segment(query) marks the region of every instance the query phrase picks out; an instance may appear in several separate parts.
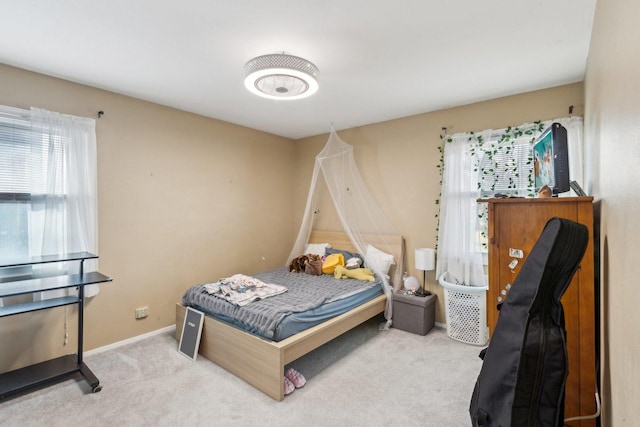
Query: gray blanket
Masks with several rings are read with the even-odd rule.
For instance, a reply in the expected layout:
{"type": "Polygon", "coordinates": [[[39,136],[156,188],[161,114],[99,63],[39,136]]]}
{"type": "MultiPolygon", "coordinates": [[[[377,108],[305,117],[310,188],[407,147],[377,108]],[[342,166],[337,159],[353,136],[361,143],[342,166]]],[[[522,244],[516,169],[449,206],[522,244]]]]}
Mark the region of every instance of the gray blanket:
{"type": "Polygon", "coordinates": [[[220,315],[238,322],[268,338],[272,338],[279,322],[288,314],[310,310],[326,303],[342,299],[366,289],[379,285],[379,281],[371,282],[352,279],[336,279],[331,275],[314,276],[303,273],[295,273],[289,272],[287,267],[280,268],[252,275],[266,283],[278,284],[287,287],[287,292],[276,296],[253,302],[243,307],[237,306],[227,301],[209,294],[202,285],[196,285],[187,290],[182,301],[183,305],[192,307],[201,310],[210,315],[220,315]]]}

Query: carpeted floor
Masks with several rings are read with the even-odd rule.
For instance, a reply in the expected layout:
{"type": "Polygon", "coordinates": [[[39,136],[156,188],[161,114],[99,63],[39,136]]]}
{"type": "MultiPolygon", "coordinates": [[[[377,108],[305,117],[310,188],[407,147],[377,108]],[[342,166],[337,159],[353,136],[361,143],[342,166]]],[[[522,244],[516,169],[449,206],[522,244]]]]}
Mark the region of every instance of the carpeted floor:
{"type": "Polygon", "coordinates": [[[378,332],[379,319],[373,319],[289,365],[303,373],[307,380],[307,385],[286,397],[283,402],[277,402],[200,356],[193,362],[177,352],[177,344],[172,334],[167,332],[110,350],[85,357],[85,362],[99,378],[104,389],[93,395],[84,381],[70,380],[0,403],[0,425],[7,426],[205,426],[439,426],[470,426],[468,411],[470,398],[481,364],[478,354],[481,348],[460,343],[448,338],[444,329],[434,328],[425,337],[394,329],[378,332]]]}

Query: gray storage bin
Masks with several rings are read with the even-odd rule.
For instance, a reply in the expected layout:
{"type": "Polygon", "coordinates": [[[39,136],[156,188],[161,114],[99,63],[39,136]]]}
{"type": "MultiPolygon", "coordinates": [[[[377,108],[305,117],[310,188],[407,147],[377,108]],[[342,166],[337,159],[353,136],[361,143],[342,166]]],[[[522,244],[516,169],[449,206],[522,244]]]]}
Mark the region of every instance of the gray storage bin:
{"type": "Polygon", "coordinates": [[[435,320],[435,307],[436,295],[430,295],[425,297],[406,295],[396,291],[393,296],[393,318],[392,327],[417,334],[421,335],[425,335],[433,328],[435,320]]]}

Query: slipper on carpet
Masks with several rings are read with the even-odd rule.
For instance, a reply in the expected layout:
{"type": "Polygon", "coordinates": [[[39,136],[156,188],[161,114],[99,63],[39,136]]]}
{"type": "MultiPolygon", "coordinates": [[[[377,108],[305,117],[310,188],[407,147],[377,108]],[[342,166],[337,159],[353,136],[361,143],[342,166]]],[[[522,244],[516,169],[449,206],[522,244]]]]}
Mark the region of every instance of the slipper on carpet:
{"type": "Polygon", "coordinates": [[[295,387],[293,383],[285,376],[284,379],[284,395],[287,395],[292,393],[295,389],[295,387]]]}
{"type": "Polygon", "coordinates": [[[296,387],[294,388],[299,388],[303,387],[306,383],[306,379],[305,378],[301,373],[296,370],[292,368],[288,368],[285,372],[285,379],[289,379],[291,383],[296,387]]]}

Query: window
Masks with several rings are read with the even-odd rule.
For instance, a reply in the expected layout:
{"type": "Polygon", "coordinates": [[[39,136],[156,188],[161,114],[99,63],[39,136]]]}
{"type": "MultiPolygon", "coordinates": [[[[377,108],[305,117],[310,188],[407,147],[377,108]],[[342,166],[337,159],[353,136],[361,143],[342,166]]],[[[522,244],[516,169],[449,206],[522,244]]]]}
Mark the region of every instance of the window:
{"type": "MultiPolygon", "coordinates": [[[[461,283],[476,284],[484,283],[483,257],[486,263],[487,241],[487,207],[485,203],[477,203],[477,199],[493,197],[497,193],[520,197],[534,197],[533,158],[531,144],[553,121],[524,124],[518,127],[511,127],[498,131],[487,130],[476,133],[461,133],[443,137],[444,141],[442,164],[442,187],[438,231],[438,250],[437,277],[446,272],[461,283]]],[[[582,181],[582,117],[569,117],[555,120],[567,128],[571,179],[582,181]]]]}
{"type": "Polygon", "coordinates": [[[24,110],[0,106],[0,257],[12,258],[84,251],[96,252],[97,246],[97,232],[96,219],[97,199],[95,121],[36,109],[24,110]]]}

